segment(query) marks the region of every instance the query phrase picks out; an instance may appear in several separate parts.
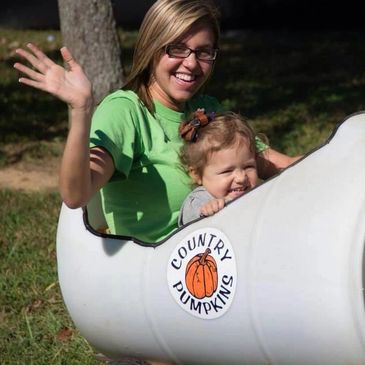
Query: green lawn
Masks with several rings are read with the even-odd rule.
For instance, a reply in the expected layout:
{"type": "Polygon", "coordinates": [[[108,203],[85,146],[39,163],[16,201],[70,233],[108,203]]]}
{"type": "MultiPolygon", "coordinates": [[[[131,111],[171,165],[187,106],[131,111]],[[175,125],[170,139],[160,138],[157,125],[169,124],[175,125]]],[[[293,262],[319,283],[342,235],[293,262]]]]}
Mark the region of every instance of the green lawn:
{"type": "MultiPolygon", "coordinates": [[[[249,118],[258,131],[266,134],[272,146],[284,152],[292,154],[302,153],[322,143],[329,135],[334,126],[347,115],[365,108],[364,88],[365,84],[365,52],[363,32],[261,32],[247,31],[241,34],[224,35],[214,75],[205,91],[221,100],[227,108],[240,112],[249,118]]],[[[57,280],[55,245],[55,236],[60,199],[57,193],[29,193],[0,189],[0,365],[101,364],[94,358],[92,349],[78,333],[69,317],[63,304],[57,280]]],[[[16,160],[30,159],[44,163],[42,156],[60,155],[67,131],[67,111],[65,106],[52,98],[17,83],[17,72],[11,67],[16,60],[13,50],[29,41],[37,43],[53,58],[59,61],[58,49],[61,45],[59,31],[24,31],[0,30],[0,167],[10,165],[16,160]]],[[[125,42],[126,68],[129,68],[135,34],[121,33],[125,42]]]]}
{"type": "Polygon", "coordinates": [[[57,270],[55,237],[60,201],[58,194],[54,193],[23,193],[7,190],[0,190],[0,229],[2,233],[0,239],[0,359],[1,365],[8,365],[21,364],[27,365],[74,364],[101,364],[93,356],[92,349],[74,328],[63,304],[57,280],[57,270]]]}

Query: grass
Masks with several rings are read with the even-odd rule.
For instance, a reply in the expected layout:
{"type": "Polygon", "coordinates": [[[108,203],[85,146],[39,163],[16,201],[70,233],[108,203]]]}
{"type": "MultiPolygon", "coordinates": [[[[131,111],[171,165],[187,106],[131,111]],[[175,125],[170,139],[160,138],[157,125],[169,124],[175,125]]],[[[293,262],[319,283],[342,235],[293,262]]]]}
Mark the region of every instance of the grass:
{"type": "Polygon", "coordinates": [[[100,364],[100,361],[95,360],[90,347],[74,328],[63,304],[57,280],[55,242],[55,234],[60,204],[60,199],[57,193],[25,193],[8,190],[0,190],[1,207],[0,212],[0,228],[2,233],[0,239],[0,289],[1,293],[0,300],[0,364],[5,365],[22,364],[26,365],[73,364],[100,364]]]}
{"type": "MultiPolygon", "coordinates": [[[[302,153],[322,143],[328,136],[337,123],[347,115],[365,108],[365,100],[362,92],[365,86],[363,32],[355,31],[290,32],[246,31],[239,34],[225,34],[222,40],[221,50],[212,79],[205,91],[215,96],[229,109],[238,111],[247,116],[258,131],[265,133],[274,147],[289,154],[302,153]]],[[[0,359],[0,365],[28,364],[101,364],[93,355],[93,351],[74,327],[63,304],[57,280],[55,246],[55,234],[60,203],[57,193],[29,193],[7,190],[0,190],[0,359]]],[[[0,37],[0,168],[21,161],[45,161],[48,157],[60,155],[67,132],[67,110],[63,104],[44,94],[17,84],[17,74],[12,66],[17,59],[13,50],[29,41],[35,42],[59,63],[58,49],[61,45],[61,37],[58,31],[18,31],[1,29],[0,37]]],[[[129,70],[135,33],[120,33],[125,43],[126,70],[129,70]]]]}

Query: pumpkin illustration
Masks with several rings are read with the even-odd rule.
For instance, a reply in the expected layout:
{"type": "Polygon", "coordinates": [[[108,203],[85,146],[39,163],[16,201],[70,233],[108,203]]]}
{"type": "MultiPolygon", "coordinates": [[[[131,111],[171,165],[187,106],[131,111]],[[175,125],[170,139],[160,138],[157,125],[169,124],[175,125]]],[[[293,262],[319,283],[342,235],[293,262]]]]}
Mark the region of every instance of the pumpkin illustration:
{"type": "Polygon", "coordinates": [[[218,285],[218,278],[217,265],[215,259],[208,254],[212,251],[208,248],[207,248],[204,253],[201,253],[193,257],[188,263],[186,267],[185,278],[186,287],[189,291],[195,298],[200,299],[212,296],[216,290],[218,285]]]}

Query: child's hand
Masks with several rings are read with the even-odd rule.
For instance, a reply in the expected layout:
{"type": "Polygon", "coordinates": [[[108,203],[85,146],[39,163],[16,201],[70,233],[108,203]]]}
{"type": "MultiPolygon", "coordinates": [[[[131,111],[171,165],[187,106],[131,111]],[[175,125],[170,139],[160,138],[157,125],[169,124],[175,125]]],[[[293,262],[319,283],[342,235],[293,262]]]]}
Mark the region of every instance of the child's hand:
{"type": "Polygon", "coordinates": [[[204,204],[201,208],[201,215],[204,216],[209,216],[213,215],[219,211],[224,208],[225,204],[225,200],[224,198],[220,198],[218,199],[214,199],[204,204]]]}
{"type": "Polygon", "coordinates": [[[81,67],[74,60],[69,50],[65,47],[61,48],[61,55],[67,66],[67,69],[55,63],[49,58],[39,49],[31,43],[27,45],[30,52],[21,48],[16,50],[17,54],[30,63],[32,68],[20,63],[15,63],[14,67],[27,76],[25,77],[20,77],[19,82],[47,92],[52,94],[68,104],[74,109],[90,109],[92,106],[92,88],[91,83],[86,76],[81,67]]]}

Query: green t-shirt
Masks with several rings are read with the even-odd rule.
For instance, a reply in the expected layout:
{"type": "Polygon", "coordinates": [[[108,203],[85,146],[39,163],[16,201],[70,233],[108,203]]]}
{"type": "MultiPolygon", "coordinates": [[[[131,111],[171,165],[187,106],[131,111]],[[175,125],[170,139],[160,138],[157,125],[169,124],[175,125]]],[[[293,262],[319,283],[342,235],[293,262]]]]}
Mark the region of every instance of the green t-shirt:
{"type": "Polygon", "coordinates": [[[158,102],[154,101],[155,115],[151,114],[146,107],[141,104],[137,95],[132,91],[118,90],[105,98],[94,113],[90,138],[90,147],[100,146],[105,148],[112,156],[116,170],[110,181],[102,188],[101,192],[103,208],[108,225],[112,233],[136,237],[142,241],[155,242],[160,240],[177,228],[177,221],[181,205],[192,189],[190,179],[179,165],[179,160],[178,156],[182,141],[178,133],[178,128],[181,121],[189,117],[191,113],[198,108],[205,108],[206,112],[221,111],[222,108],[216,99],[204,95],[197,96],[188,102],[184,113],[179,112],[169,109],[158,102]]]}
{"type": "MultiPolygon", "coordinates": [[[[177,112],[166,107],[154,100],[155,115],[151,114],[133,91],[118,90],[105,98],[96,110],[93,116],[90,140],[90,147],[101,146],[109,152],[114,160],[115,172],[111,179],[101,190],[101,194],[104,213],[111,233],[135,237],[149,243],[159,241],[169,234],[176,228],[180,209],[183,202],[192,189],[191,180],[179,165],[179,152],[182,145],[182,140],[179,136],[178,129],[180,122],[187,119],[198,108],[203,108],[209,113],[223,111],[222,107],[215,98],[204,95],[194,96],[186,105],[185,112],[177,112]]],[[[268,147],[257,139],[257,149],[260,151],[268,147]]]]}

